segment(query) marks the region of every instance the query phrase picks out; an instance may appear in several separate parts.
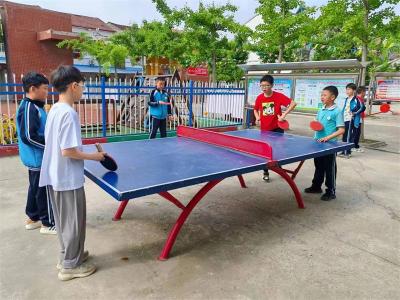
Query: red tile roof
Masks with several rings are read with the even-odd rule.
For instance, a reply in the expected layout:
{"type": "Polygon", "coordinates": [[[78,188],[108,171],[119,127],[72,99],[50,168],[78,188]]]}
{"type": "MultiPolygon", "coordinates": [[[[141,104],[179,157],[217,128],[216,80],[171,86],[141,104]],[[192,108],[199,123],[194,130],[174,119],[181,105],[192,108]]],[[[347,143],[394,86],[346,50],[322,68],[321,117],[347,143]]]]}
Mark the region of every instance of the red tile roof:
{"type": "Polygon", "coordinates": [[[100,19],[95,17],[91,17],[71,14],[71,18],[72,26],[86,28],[103,30],[104,31],[115,32],[117,31],[100,19]]]}

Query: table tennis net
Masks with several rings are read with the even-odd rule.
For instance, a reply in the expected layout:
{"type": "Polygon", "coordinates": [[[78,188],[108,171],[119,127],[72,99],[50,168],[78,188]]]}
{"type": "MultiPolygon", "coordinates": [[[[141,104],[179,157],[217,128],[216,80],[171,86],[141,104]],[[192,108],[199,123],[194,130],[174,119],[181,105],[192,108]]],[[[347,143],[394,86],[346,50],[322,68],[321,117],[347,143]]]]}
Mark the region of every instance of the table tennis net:
{"type": "Polygon", "coordinates": [[[226,148],[237,151],[256,156],[262,157],[267,159],[272,160],[272,147],[268,143],[246,138],[223,134],[223,133],[202,129],[200,129],[184,126],[178,126],[177,131],[177,136],[186,138],[226,148]]]}

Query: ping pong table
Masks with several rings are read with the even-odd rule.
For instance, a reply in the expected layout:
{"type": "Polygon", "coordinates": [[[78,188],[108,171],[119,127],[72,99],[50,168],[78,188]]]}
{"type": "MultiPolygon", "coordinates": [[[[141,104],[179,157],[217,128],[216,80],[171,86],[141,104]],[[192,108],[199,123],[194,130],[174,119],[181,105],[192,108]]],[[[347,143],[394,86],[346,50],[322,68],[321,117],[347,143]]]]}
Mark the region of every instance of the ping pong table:
{"type": "MultiPolygon", "coordinates": [[[[299,208],[304,208],[304,202],[294,180],[305,160],[350,149],[353,143],[333,142],[320,143],[309,137],[261,131],[256,129],[251,129],[232,131],[222,133],[208,130],[179,126],[177,130],[177,137],[137,141],[109,143],[103,145],[104,150],[116,159],[118,166],[118,170],[114,172],[108,171],[102,167],[100,163],[93,161],[85,161],[85,175],[93,181],[120,203],[113,220],[119,220],[122,215],[129,200],[151,194],[158,194],[182,210],[167,239],[159,259],[166,260],[183,225],[193,209],[210,190],[224,179],[233,176],[237,176],[241,187],[246,188],[245,182],[242,175],[248,173],[264,169],[267,164],[269,170],[279,174],[289,185],[293,192],[299,208]],[[194,196],[186,206],[169,192],[172,190],[200,183],[206,183],[194,196]],[[283,165],[298,162],[298,166],[293,170],[283,169],[283,165]]],[[[86,145],[83,150],[91,153],[94,149],[93,145],[86,145]]]]}

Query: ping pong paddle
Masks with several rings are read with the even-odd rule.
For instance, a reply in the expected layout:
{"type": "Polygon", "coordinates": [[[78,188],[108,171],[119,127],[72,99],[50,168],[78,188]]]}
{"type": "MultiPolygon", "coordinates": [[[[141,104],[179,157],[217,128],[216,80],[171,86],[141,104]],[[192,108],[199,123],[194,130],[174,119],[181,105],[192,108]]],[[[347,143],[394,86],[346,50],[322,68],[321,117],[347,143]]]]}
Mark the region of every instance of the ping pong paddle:
{"type": "Polygon", "coordinates": [[[284,130],[290,129],[289,128],[289,122],[286,120],[282,120],[284,121],[278,121],[278,127],[284,130]]]}
{"type": "Polygon", "coordinates": [[[315,131],[320,131],[324,129],[324,128],[323,124],[316,120],[314,120],[310,122],[310,128],[315,131]]]}
{"type": "Polygon", "coordinates": [[[379,112],[370,114],[371,115],[373,115],[381,113],[386,113],[392,110],[389,109],[391,108],[389,104],[387,103],[382,104],[380,106],[380,110],[379,112]]]}
{"type": "MultiPolygon", "coordinates": [[[[106,154],[103,161],[100,161],[101,164],[107,169],[111,171],[116,171],[118,167],[117,164],[113,158],[107,154],[106,154]]],[[[102,146],[98,143],[95,144],[95,145],[98,151],[99,152],[103,152],[102,146]]]]}
{"type": "Polygon", "coordinates": [[[383,104],[380,106],[380,112],[382,113],[386,113],[390,111],[390,105],[387,103],[383,104]]]}

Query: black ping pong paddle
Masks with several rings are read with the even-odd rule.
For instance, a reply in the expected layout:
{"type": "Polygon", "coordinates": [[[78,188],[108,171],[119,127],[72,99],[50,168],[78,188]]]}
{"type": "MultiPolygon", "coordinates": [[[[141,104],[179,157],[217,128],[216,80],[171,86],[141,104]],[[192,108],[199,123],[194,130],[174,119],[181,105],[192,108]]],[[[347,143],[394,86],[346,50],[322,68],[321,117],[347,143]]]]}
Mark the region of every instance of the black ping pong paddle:
{"type": "MultiPolygon", "coordinates": [[[[107,154],[104,156],[104,160],[100,161],[101,164],[107,169],[111,171],[116,171],[118,167],[117,163],[115,161],[112,157],[107,154]]],[[[104,152],[101,145],[98,143],[95,144],[95,145],[99,153],[100,152],[104,152]]]]}

